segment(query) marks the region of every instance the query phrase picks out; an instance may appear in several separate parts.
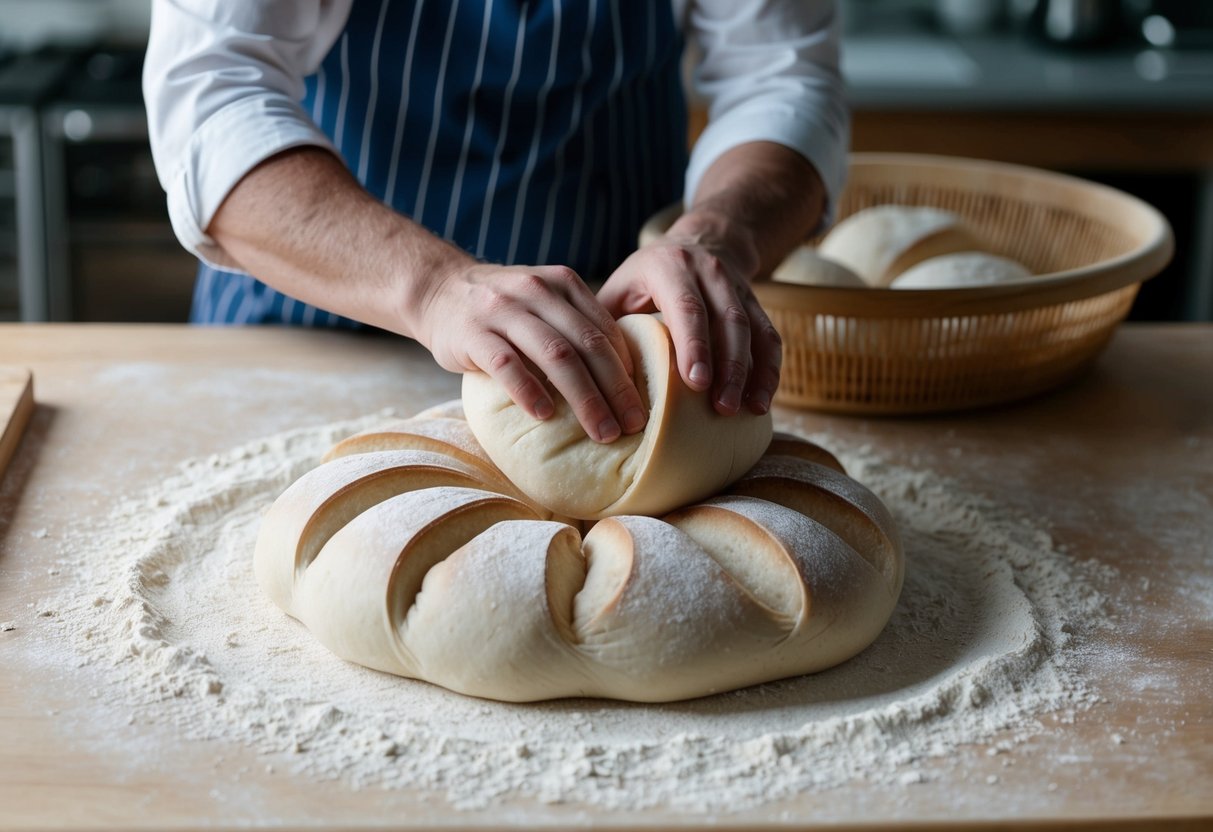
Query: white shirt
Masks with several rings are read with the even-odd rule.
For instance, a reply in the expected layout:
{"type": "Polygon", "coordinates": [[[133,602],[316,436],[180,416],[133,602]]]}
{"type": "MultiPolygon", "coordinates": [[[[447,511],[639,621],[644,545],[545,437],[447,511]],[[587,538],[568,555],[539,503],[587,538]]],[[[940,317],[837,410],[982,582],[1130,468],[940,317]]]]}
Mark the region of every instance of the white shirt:
{"type": "MultiPolygon", "coordinates": [[[[313,145],[337,151],[298,103],[304,94],[304,78],[314,72],[344,30],[353,0],[153,0],[151,30],[143,80],[153,155],[175,232],[185,247],[213,266],[232,268],[236,265],[205,232],[219,206],[243,176],[260,162],[290,147],[313,145]]],[[[691,153],[684,193],[689,204],[705,171],[726,151],[750,141],[772,141],[796,150],[814,165],[826,186],[828,213],[832,212],[845,177],[849,122],[840,74],[838,20],[830,0],[671,0],[676,20],[702,55],[692,79],[692,95],[707,104],[709,121],[691,153]]]]}

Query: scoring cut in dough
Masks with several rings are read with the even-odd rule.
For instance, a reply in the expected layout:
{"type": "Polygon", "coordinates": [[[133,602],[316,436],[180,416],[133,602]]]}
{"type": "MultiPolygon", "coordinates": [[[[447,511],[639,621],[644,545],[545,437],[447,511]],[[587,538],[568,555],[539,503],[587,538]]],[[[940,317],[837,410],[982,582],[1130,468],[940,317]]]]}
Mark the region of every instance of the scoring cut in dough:
{"type": "Polygon", "coordinates": [[[473,447],[476,440],[455,403],[339,443],[330,459],[292,484],[268,510],[259,533],[254,558],[257,581],[278,606],[305,624],[319,641],[344,660],[477,696],[514,702],[588,695],[654,703],[701,696],[831,667],[865,649],[886,624],[901,590],[903,558],[894,523],[883,503],[846,474],[831,453],[796,437],[777,433],[767,454],[723,494],[658,518],[632,515],[609,517],[592,525],[561,521],[524,498],[473,447]]]}
{"type": "Polygon", "coordinates": [[[764,458],[723,494],[658,518],[624,514],[589,524],[560,521],[501,487],[502,479],[461,458],[472,429],[430,431],[427,420],[459,422],[450,407],[438,416],[422,415],[341,443],[342,453],[297,480],[270,507],[257,538],[255,572],[264,592],[342,659],[487,699],[531,701],[581,695],[650,702],[687,699],[831,667],[866,648],[887,623],[901,588],[902,554],[893,520],[877,496],[846,475],[829,452],[792,435],[778,434],[764,458]],[[435,450],[434,432],[451,440],[449,450],[435,450]]]}
{"type": "Polygon", "coordinates": [[[896,277],[923,260],[954,252],[980,249],[981,245],[973,233],[955,213],[935,208],[894,205],[880,205],[857,212],[838,223],[823,240],[818,249],[819,255],[848,267],[869,285],[875,287],[887,287],[896,277]]]}
{"type": "Polygon", "coordinates": [[[799,246],[772,272],[771,279],[776,282],[806,285],[859,288],[864,288],[868,285],[854,272],[846,266],[823,257],[809,246],[799,246]]]}
{"type": "Polygon", "coordinates": [[[1028,269],[1015,260],[982,252],[963,252],[928,259],[908,270],[893,281],[892,288],[899,289],[922,288],[942,288],[986,285],[1030,278],[1032,274],[1028,269]]]}
{"type": "Polygon", "coordinates": [[[683,383],[676,366],[673,343],[665,324],[652,315],[628,315],[618,321],[634,360],[637,386],[650,411],[644,431],[602,446],[589,438],[562,397],[551,391],[556,406],[554,416],[540,423],[513,403],[502,387],[482,372],[464,374],[463,397],[467,420],[481,446],[511,482],[536,503],[562,515],[593,520],[617,514],[659,515],[719,491],[747,471],[767,448],[772,432],[771,414],[755,415],[744,408],[737,416],[725,417],[714,411],[708,392],[695,392],[683,383]]]}

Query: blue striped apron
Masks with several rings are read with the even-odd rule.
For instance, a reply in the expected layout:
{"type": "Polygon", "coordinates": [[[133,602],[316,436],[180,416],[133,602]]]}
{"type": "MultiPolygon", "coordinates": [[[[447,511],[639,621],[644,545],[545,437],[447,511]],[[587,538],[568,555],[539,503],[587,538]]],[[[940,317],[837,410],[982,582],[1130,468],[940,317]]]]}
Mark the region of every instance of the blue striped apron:
{"type": "MultiPolygon", "coordinates": [[[[602,281],[634,248],[637,231],[646,216],[681,195],[686,159],[685,107],[680,76],[681,39],[669,2],[628,3],[618,0],[355,0],[346,29],[307,84],[303,105],[330,138],[360,182],[384,202],[486,262],[569,265],[590,282],[602,281]]],[[[355,328],[356,323],[285,296],[248,276],[200,265],[190,320],[202,323],[284,323],[355,328]]]]}

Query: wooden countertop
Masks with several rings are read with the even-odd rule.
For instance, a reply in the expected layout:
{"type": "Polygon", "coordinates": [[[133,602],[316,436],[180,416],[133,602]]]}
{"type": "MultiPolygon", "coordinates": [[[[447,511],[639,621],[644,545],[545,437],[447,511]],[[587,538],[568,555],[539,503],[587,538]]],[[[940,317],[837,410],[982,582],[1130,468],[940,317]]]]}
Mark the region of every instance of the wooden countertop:
{"type": "MultiPolygon", "coordinates": [[[[964,828],[1129,827],[1211,828],[1213,813],[1213,601],[1199,592],[1213,572],[1213,325],[1126,325],[1089,375],[1064,390],[1007,408],[937,418],[858,419],[779,411],[779,426],[803,432],[830,431],[847,440],[865,441],[892,462],[932,468],[983,494],[1040,517],[1067,552],[1115,565],[1125,590],[1111,601],[1139,624],[1110,637],[1131,656],[1148,657],[1087,681],[1107,699],[1069,725],[1057,725],[1025,746],[1014,769],[998,768],[979,746],[958,751],[976,773],[989,767],[1009,788],[924,783],[898,796],[860,783],[743,813],[706,818],[652,811],[610,814],[572,806],[512,805],[509,816],[526,825],[697,826],[810,826],[827,806],[833,823],[863,828],[944,823],[964,828]],[[1064,754],[1075,760],[1047,791],[1033,763],[1064,754]],[[1108,744],[1109,729],[1136,735],[1163,724],[1183,726],[1140,743],[1108,744]],[[1126,684],[1147,671],[1157,685],[1126,684]]],[[[457,395],[459,385],[416,346],[390,338],[276,329],[227,330],[177,327],[0,325],[0,361],[33,369],[38,407],[0,489],[0,620],[16,619],[22,626],[0,634],[0,828],[181,828],[246,826],[253,818],[289,827],[497,826],[502,813],[459,812],[415,793],[352,790],[338,781],[310,782],[283,772],[263,775],[264,761],[248,749],[177,739],[170,726],[132,725],[129,732],[149,754],[117,765],[76,726],[87,725],[103,705],[87,694],[94,682],[87,667],[65,679],[38,659],[50,632],[39,628],[31,610],[57,587],[47,568],[54,550],[37,532],[109,506],[72,500],[82,485],[109,476],[116,495],[146,488],[183,459],[218,452],[274,431],[365,414],[390,405],[405,413],[457,395]],[[217,755],[250,771],[240,783],[215,773],[217,755]]]]}

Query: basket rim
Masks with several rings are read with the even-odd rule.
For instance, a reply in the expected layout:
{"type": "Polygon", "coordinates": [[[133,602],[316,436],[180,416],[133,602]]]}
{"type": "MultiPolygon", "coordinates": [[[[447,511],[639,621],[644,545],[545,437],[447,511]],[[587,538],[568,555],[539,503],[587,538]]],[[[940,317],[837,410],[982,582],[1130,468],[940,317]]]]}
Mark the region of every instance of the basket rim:
{"type": "Polygon", "coordinates": [[[1075,176],[1017,164],[964,157],[927,154],[868,152],[850,154],[850,168],[875,168],[965,170],[1068,188],[1075,192],[1094,194],[1133,215],[1133,222],[1143,228],[1142,243],[1121,255],[1077,268],[1035,275],[1031,279],[970,287],[905,289],[833,287],[775,283],[766,278],[752,284],[759,298],[786,307],[810,307],[819,313],[868,317],[938,317],[1005,312],[1059,304],[1105,294],[1152,278],[1169,262],[1175,250],[1172,228],[1163,214],[1147,202],[1118,189],[1075,176]]]}

